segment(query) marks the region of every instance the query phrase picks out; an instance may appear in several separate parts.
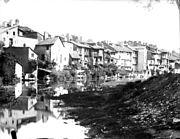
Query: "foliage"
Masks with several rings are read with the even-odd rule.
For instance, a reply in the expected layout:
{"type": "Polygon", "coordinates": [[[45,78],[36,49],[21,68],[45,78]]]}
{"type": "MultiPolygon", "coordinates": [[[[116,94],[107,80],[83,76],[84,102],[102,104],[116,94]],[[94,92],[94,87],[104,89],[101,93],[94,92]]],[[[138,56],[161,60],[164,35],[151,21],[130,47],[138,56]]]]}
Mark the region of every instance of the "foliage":
{"type": "Polygon", "coordinates": [[[37,69],[37,66],[38,64],[36,60],[30,60],[29,63],[33,70],[33,71],[37,69]]]}
{"type": "Polygon", "coordinates": [[[105,63],[104,68],[106,75],[110,76],[115,75],[118,68],[115,64],[111,63],[110,64],[106,64],[105,63]]]}
{"type": "Polygon", "coordinates": [[[43,61],[39,59],[38,60],[38,66],[41,68],[48,69],[52,69],[56,66],[56,62],[52,61],[53,62],[47,61],[43,61]]]}
{"type": "Polygon", "coordinates": [[[0,56],[0,62],[1,60],[0,67],[0,76],[3,77],[4,77],[3,82],[5,82],[9,83],[13,81],[13,78],[15,78],[15,64],[18,60],[18,58],[13,55],[9,53],[2,53],[0,56]]]}

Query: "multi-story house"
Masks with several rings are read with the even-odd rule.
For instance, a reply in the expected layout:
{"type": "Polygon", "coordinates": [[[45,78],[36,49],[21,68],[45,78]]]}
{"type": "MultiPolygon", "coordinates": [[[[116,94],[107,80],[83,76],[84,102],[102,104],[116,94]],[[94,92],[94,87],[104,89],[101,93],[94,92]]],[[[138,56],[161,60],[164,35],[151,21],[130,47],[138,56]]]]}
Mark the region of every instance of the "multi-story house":
{"type": "Polygon", "coordinates": [[[117,59],[116,59],[113,57],[111,56],[114,56],[116,52],[116,50],[111,46],[109,46],[111,45],[105,42],[101,42],[98,44],[104,47],[104,64],[112,64],[110,63],[116,64],[117,63],[117,59]]]}
{"type": "MultiPolygon", "coordinates": [[[[135,72],[139,71],[138,70],[138,66],[137,68],[138,64],[138,50],[136,48],[130,47],[129,48],[132,50],[132,70],[135,72]]],[[[126,46],[129,47],[127,45],[124,46],[126,46]]]]}
{"type": "MultiPolygon", "coordinates": [[[[78,54],[80,58],[80,61],[79,61],[82,67],[87,68],[88,63],[90,63],[90,47],[86,44],[79,43],[72,41],[69,42],[73,44],[73,45],[74,52],[75,50],[78,54]]],[[[74,54],[75,56],[75,53],[74,54]]]]}
{"type": "Polygon", "coordinates": [[[169,53],[168,51],[161,49],[163,50],[159,50],[160,52],[161,58],[160,63],[161,61],[159,68],[159,69],[163,71],[167,71],[168,73],[169,69],[169,61],[168,57],[169,53]]]}
{"type": "Polygon", "coordinates": [[[66,49],[60,37],[57,36],[53,38],[49,38],[45,40],[38,43],[35,47],[35,51],[38,55],[38,58],[43,61],[47,61],[51,63],[55,63],[55,69],[58,70],[63,70],[64,66],[65,66],[69,64],[68,58],[69,60],[69,53],[66,49]]]}
{"type": "Polygon", "coordinates": [[[122,69],[129,70],[127,71],[132,71],[132,55],[133,51],[128,47],[119,45],[114,45],[113,47],[116,51],[115,56],[114,54],[114,58],[118,59],[117,60],[117,66],[122,69]]]}
{"type": "Polygon", "coordinates": [[[43,35],[35,31],[34,31],[28,27],[20,26],[18,20],[16,20],[14,24],[13,24],[11,20],[9,23],[4,22],[2,26],[0,28],[0,41],[3,41],[5,45],[3,46],[6,47],[30,47],[34,50],[35,45],[41,40],[43,40],[43,35]]]}
{"type": "Polygon", "coordinates": [[[98,64],[103,65],[104,63],[104,48],[103,47],[99,45],[94,42],[89,42],[91,41],[87,42],[86,43],[90,46],[91,50],[91,54],[93,66],[94,65],[98,64]]]}
{"type": "Polygon", "coordinates": [[[77,51],[76,50],[76,46],[72,43],[69,41],[63,41],[63,42],[65,46],[67,51],[68,51],[69,55],[69,63],[70,67],[72,65],[79,65],[80,61],[80,57],[77,51]]]}

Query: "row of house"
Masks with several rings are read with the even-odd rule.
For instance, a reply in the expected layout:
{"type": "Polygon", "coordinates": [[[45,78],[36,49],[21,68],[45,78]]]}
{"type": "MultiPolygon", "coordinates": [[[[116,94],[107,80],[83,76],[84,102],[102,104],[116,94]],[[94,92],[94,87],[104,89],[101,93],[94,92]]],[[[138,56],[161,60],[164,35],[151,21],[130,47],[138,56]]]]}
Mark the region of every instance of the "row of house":
{"type": "Polygon", "coordinates": [[[83,41],[78,39],[74,40],[70,37],[59,36],[51,37],[50,35],[44,34],[43,35],[33,30],[28,27],[20,26],[17,19],[14,23],[10,22],[4,22],[0,27],[0,39],[1,43],[5,49],[7,51],[19,56],[22,60],[23,70],[25,74],[32,73],[29,67],[29,61],[36,60],[47,61],[55,64],[55,70],[62,70],[67,67],[71,65],[79,65],[78,68],[88,68],[92,65],[101,65],[108,64],[112,63],[117,65],[118,69],[122,69],[131,72],[137,72],[156,71],[158,70],[163,72],[165,71],[169,72],[169,70],[177,69],[180,59],[179,55],[176,53],[171,53],[165,50],[161,50],[155,45],[133,41],[126,41],[119,43],[110,43],[106,41],[96,42],[91,41],[93,40],[83,41]]]}

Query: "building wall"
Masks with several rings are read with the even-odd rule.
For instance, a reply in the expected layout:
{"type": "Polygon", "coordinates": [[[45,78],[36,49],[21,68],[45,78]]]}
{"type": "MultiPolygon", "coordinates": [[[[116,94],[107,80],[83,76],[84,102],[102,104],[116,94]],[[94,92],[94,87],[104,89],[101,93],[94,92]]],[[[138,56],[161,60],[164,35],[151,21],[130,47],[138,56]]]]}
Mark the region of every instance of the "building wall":
{"type": "Polygon", "coordinates": [[[37,116],[37,112],[33,109],[35,108],[33,108],[29,110],[14,110],[4,109],[3,112],[4,116],[0,118],[0,124],[4,125],[8,128],[12,128],[16,129],[19,127],[17,127],[20,123],[21,125],[21,120],[23,119],[32,118],[30,117],[35,117],[37,116]]]}
{"type": "Polygon", "coordinates": [[[147,49],[142,47],[143,48],[138,48],[138,66],[137,67],[139,68],[137,68],[139,72],[146,70],[147,62],[147,49]]]}
{"type": "Polygon", "coordinates": [[[0,35],[0,38],[5,44],[4,48],[5,47],[9,47],[10,41],[11,38],[13,42],[12,46],[19,47],[25,47],[23,46],[29,47],[34,50],[35,45],[38,43],[38,39],[29,38],[20,36],[17,34],[22,33],[18,31],[18,26],[15,27],[5,32],[0,35]]]}
{"type": "Polygon", "coordinates": [[[61,39],[57,39],[53,46],[51,48],[51,61],[55,60],[53,61],[57,63],[57,64],[55,68],[57,69],[55,70],[63,70],[63,69],[66,64],[67,66],[69,62],[67,57],[69,56],[69,53],[64,46],[60,40],[61,39]]]}

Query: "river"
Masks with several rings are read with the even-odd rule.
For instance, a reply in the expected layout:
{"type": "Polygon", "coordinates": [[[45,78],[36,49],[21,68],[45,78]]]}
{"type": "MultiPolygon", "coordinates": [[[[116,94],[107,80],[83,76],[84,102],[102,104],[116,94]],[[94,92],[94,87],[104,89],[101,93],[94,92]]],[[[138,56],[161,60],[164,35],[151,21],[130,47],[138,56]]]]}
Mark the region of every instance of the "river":
{"type": "Polygon", "coordinates": [[[88,130],[87,128],[81,126],[71,118],[70,120],[67,116],[66,109],[68,108],[64,107],[62,109],[63,101],[61,100],[52,100],[45,96],[51,95],[58,96],[58,95],[67,93],[73,90],[83,90],[83,83],[74,83],[70,85],[60,83],[56,84],[41,84],[26,82],[24,83],[19,83],[14,86],[10,86],[6,87],[5,91],[11,91],[14,98],[12,103],[1,106],[0,111],[0,139],[12,139],[11,134],[12,130],[16,131],[17,139],[33,139],[42,138],[65,139],[82,139],[87,138],[86,134],[88,130]]]}

